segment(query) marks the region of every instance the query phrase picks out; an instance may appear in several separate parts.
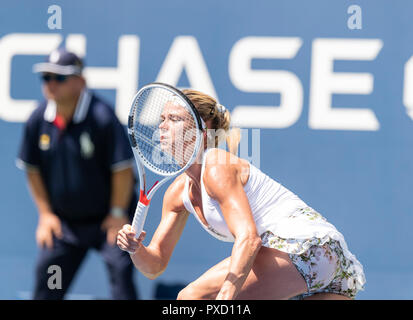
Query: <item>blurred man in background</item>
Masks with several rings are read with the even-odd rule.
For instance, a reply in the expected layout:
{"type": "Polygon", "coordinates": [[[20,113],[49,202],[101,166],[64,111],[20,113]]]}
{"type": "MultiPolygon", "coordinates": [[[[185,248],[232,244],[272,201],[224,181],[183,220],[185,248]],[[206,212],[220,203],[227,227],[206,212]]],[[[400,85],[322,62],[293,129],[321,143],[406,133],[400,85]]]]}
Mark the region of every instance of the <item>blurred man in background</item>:
{"type": "Polygon", "coordinates": [[[107,266],[110,278],[111,294],[112,299],[138,299],[133,281],[133,266],[128,254],[120,250],[116,245],[116,233],[124,224],[129,223],[136,207],[137,196],[134,191],[135,179],[133,171],[133,155],[124,129],[115,115],[112,108],[88,90],[82,73],[83,63],[76,55],[63,49],[58,49],[49,55],[47,62],[34,65],[34,71],[40,73],[43,81],[43,92],[46,99],[32,114],[26,124],[19,155],[17,161],[18,167],[26,171],[31,194],[38,210],[39,218],[36,233],[36,240],[40,250],[36,267],[34,299],[63,299],[88,250],[92,248],[98,250],[107,266]],[[48,270],[51,265],[61,267],[61,287],[51,287],[48,281],[51,275],[48,270]]]}

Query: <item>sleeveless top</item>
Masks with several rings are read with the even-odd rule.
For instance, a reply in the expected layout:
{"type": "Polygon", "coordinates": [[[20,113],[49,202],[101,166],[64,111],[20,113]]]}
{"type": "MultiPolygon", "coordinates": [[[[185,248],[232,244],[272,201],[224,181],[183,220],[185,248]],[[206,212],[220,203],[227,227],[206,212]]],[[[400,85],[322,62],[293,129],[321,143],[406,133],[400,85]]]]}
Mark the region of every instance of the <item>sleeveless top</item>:
{"type": "MultiPolygon", "coordinates": [[[[328,239],[335,240],[339,242],[345,256],[351,264],[351,268],[356,275],[357,287],[362,287],[365,281],[362,265],[349,250],[342,234],[320,214],[310,207],[295,194],[265,174],[250,163],[249,177],[244,189],[250,205],[258,234],[262,237],[268,232],[287,240],[288,245],[280,246],[278,250],[299,255],[307,249],[310,243],[316,242],[322,244],[328,239]],[[302,244],[297,247],[298,243],[302,244]]],[[[182,198],[185,208],[194,215],[204,229],[214,237],[222,241],[231,242],[235,240],[228,228],[218,202],[210,197],[206,191],[203,180],[206,158],[212,148],[205,151],[203,158],[200,181],[201,182],[202,210],[208,225],[204,225],[198,216],[189,198],[189,176],[186,180],[182,198]]]]}
{"type": "MultiPolygon", "coordinates": [[[[249,202],[259,236],[269,230],[278,235],[279,223],[286,219],[298,209],[308,207],[299,197],[277,182],[269,177],[250,163],[248,180],[244,187],[245,192],[249,202]]],[[[233,236],[229,230],[224,218],[218,202],[210,197],[206,191],[203,180],[206,156],[213,148],[206,150],[203,156],[203,160],[200,180],[201,184],[202,206],[204,216],[209,226],[205,226],[198,217],[189,198],[189,176],[186,179],[183,195],[183,202],[186,209],[195,216],[207,232],[216,238],[223,241],[234,242],[233,236]]]]}

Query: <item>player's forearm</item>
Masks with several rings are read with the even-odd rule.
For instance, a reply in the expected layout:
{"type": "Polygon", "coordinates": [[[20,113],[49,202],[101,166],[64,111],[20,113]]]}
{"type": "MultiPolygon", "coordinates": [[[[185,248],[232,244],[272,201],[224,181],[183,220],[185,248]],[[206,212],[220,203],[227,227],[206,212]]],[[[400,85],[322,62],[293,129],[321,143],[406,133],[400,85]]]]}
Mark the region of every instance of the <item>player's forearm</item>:
{"type": "Polygon", "coordinates": [[[111,202],[111,207],[119,207],[125,210],[128,208],[130,199],[132,194],[133,182],[134,181],[132,168],[128,168],[120,171],[116,171],[112,173],[112,182],[111,180],[112,187],[111,202]]]}
{"type": "Polygon", "coordinates": [[[166,267],[167,263],[165,263],[159,254],[156,250],[150,248],[150,246],[146,247],[142,245],[134,254],[131,254],[131,258],[136,268],[146,277],[152,280],[156,278],[163,273],[166,267]]]}
{"type": "Polygon", "coordinates": [[[228,274],[216,298],[225,300],[230,299],[235,299],[242,287],[251,269],[256,256],[261,246],[261,240],[258,236],[249,235],[237,237],[234,244],[231,256],[231,260],[228,274]]]}
{"type": "Polygon", "coordinates": [[[29,189],[36,206],[38,210],[39,215],[50,213],[52,213],[52,211],[49,200],[46,188],[45,187],[40,173],[31,171],[32,172],[27,172],[27,176],[29,189]]]}

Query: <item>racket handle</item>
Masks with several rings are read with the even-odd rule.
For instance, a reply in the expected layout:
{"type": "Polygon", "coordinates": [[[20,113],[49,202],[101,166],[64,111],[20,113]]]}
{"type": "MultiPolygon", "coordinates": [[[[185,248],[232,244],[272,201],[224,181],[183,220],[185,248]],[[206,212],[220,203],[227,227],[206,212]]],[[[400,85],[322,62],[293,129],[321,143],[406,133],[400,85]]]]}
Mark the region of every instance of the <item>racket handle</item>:
{"type": "Polygon", "coordinates": [[[142,232],[145,221],[149,207],[149,205],[146,205],[140,202],[138,202],[138,203],[133,220],[132,225],[132,227],[135,233],[136,233],[135,238],[138,238],[142,232]]]}

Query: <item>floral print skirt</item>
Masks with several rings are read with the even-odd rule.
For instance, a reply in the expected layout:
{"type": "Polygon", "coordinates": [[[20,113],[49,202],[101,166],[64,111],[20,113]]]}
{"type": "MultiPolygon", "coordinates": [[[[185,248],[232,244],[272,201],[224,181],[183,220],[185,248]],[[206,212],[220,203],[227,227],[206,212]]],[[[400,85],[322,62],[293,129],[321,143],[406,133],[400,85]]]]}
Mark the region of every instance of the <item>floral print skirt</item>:
{"type": "MultiPolygon", "coordinates": [[[[303,277],[307,285],[308,291],[291,299],[298,300],[316,293],[327,292],[344,295],[354,300],[357,293],[361,288],[357,282],[360,277],[364,278],[364,274],[357,274],[356,270],[353,265],[353,261],[345,256],[339,241],[332,239],[328,236],[321,238],[314,237],[309,239],[286,239],[278,236],[269,231],[261,234],[262,244],[263,246],[276,249],[287,253],[299,272],[303,277]]],[[[301,211],[310,219],[321,218],[320,214],[312,210],[301,211]]]]}

